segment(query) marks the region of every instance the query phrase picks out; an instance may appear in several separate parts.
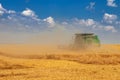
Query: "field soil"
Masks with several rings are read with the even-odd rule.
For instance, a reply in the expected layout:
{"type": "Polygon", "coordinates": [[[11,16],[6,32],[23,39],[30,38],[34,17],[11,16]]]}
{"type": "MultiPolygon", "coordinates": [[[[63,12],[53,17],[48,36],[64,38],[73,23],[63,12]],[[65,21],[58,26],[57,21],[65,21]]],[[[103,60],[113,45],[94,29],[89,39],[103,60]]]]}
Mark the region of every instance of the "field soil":
{"type": "Polygon", "coordinates": [[[120,45],[118,44],[105,44],[98,48],[92,47],[90,47],[86,49],[72,49],[68,47],[64,46],[39,45],[21,44],[1,44],[0,47],[0,80],[120,80],[120,45]]]}

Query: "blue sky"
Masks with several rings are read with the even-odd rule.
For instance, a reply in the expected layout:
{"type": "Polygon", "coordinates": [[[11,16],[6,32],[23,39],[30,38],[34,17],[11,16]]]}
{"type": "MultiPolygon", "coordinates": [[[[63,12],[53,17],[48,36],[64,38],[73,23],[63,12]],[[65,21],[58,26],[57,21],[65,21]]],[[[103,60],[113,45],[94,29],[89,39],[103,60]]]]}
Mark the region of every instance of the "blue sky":
{"type": "Polygon", "coordinates": [[[11,0],[0,0],[0,36],[4,38],[0,41],[0,43],[8,43],[11,41],[18,43],[27,41],[28,37],[31,39],[31,37],[36,39],[36,35],[40,36],[42,34],[51,34],[51,35],[55,34],[59,34],[63,33],[69,36],[77,32],[92,32],[98,34],[103,44],[104,43],[120,43],[120,36],[119,38],[120,30],[120,0],[11,0]],[[9,39],[8,38],[12,36],[14,37],[9,39]],[[22,35],[24,34],[25,36],[22,35]]]}
{"type": "Polygon", "coordinates": [[[11,3],[11,0],[0,0],[0,1],[5,8],[7,9],[16,10],[14,11],[20,12],[26,8],[30,8],[31,10],[35,11],[37,15],[41,18],[45,18],[49,16],[51,16],[57,19],[62,18],[66,19],[67,18],[85,18],[85,19],[89,18],[93,18],[97,20],[103,19],[102,18],[102,17],[106,11],[107,13],[118,14],[116,15],[120,16],[120,10],[117,9],[120,9],[119,4],[120,6],[120,0],[115,0],[114,2],[118,7],[107,6],[107,0],[35,0],[37,1],[33,0],[13,0],[11,3]],[[92,2],[96,4],[92,7],[95,9],[91,10],[91,11],[86,9],[87,6],[90,6],[91,1],[92,2]]]}

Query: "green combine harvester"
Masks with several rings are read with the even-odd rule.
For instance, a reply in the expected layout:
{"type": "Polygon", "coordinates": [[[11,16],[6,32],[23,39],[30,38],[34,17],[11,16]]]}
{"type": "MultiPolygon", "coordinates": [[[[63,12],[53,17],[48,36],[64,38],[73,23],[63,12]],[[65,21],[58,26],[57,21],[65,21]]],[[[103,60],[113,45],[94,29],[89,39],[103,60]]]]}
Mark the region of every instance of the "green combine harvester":
{"type": "Polygon", "coordinates": [[[93,33],[79,33],[75,34],[74,47],[76,48],[80,48],[93,47],[99,47],[100,45],[100,41],[98,37],[98,36],[93,33]]]}

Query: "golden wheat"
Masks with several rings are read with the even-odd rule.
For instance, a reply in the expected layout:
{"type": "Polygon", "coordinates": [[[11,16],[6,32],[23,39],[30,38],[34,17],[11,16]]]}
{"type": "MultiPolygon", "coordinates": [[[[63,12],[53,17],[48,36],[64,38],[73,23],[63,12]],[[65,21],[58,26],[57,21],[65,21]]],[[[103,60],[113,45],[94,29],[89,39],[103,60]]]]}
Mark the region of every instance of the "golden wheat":
{"type": "Polygon", "coordinates": [[[56,48],[44,47],[36,46],[38,47],[32,46],[26,47],[26,45],[19,45],[21,46],[16,45],[11,47],[7,45],[3,45],[1,46],[0,47],[0,51],[3,53],[0,53],[0,80],[120,80],[119,73],[120,75],[120,55],[119,53],[120,49],[120,45],[105,45],[102,47],[98,49],[94,49],[82,51],[77,51],[60,49],[60,50],[56,48]],[[22,55],[17,54],[19,53],[22,53],[22,55]]]}

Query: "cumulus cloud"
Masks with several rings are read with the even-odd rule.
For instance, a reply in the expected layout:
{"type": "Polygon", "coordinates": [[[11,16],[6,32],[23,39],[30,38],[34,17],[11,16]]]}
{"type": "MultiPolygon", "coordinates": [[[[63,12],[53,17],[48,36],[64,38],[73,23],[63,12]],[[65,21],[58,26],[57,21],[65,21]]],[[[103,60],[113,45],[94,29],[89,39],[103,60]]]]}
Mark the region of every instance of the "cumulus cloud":
{"type": "MultiPolygon", "coordinates": [[[[3,39],[0,43],[12,41],[13,42],[17,42],[15,41],[19,42],[20,41],[25,42],[23,41],[29,42],[29,40],[34,41],[33,43],[36,42],[34,43],[39,43],[42,38],[44,42],[48,41],[46,40],[51,41],[49,40],[54,41],[54,37],[53,39],[52,37],[56,36],[58,40],[56,40],[56,43],[61,40],[61,38],[65,37],[63,41],[65,41],[65,39],[69,41],[72,36],[73,35],[78,32],[80,33],[81,32],[88,32],[86,33],[91,32],[96,33],[100,35],[101,36],[105,35],[108,36],[104,33],[109,33],[110,36],[113,32],[115,35],[115,31],[117,34],[117,31],[115,27],[116,26],[109,25],[105,25],[99,22],[94,20],[95,19],[87,19],[67,20],[62,22],[60,21],[55,21],[54,18],[50,17],[49,17],[45,19],[41,19],[39,22],[39,23],[31,18],[29,20],[27,17],[21,16],[18,17],[18,15],[14,16],[10,16],[10,14],[6,19],[5,17],[3,21],[2,19],[4,18],[0,18],[0,34],[1,32],[0,36],[2,37],[4,35],[4,38],[1,39],[3,39]],[[52,24],[53,24],[54,24],[55,27],[53,28],[48,28],[50,27],[54,27],[52,26],[48,26],[52,24]],[[8,32],[9,33],[7,35],[5,35],[2,32],[8,32]],[[13,38],[9,38],[11,36],[16,36],[12,39],[13,38]],[[31,40],[31,39],[35,39],[36,40],[31,40]],[[10,33],[12,33],[13,34],[9,34],[10,31],[10,33]],[[25,36],[23,35],[28,34],[25,36]],[[42,36],[45,35],[45,37],[42,36]],[[8,38],[10,39],[8,41],[8,38]],[[59,37],[57,36],[60,35],[59,37]]],[[[111,39],[110,37],[109,39],[111,39]]]]}
{"type": "Polygon", "coordinates": [[[89,19],[85,20],[86,19],[82,19],[80,20],[79,21],[80,26],[81,25],[88,26],[92,26],[96,23],[95,22],[93,19],[89,19]]]}
{"type": "Polygon", "coordinates": [[[117,29],[116,31],[115,26],[111,25],[113,24],[109,25],[105,24],[94,20],[95,19],[77,19],[76,24],[78,24],[79,27],[84,28],[84,30],[88,30],[85,32],[94,31],[92,32],[97,31],[105,31],[108,32],[106,31],[111,32],[117,32],[117,29]]]}
{"type": "Polygon", "coordinates": [[[107,31],[117,32],[117,30],[113,27],[115,26],[106,26],[103,28],[107,31]]]}
{"type": "Polygon", "coordinates": [[[117,15],[105,13],[103,17],[104,21],[108,23],[113,23],[116,19],[117,21],[117,15]]]}
{"type": "Polygon", "coordinates": [[[0,16],[4,14],[4,12],[2,11],[0,11],[0,16]]]}
{"type": "Polygon", "coordinates": [[[3,7],[1,3],[0,4],[0,15],[7,14],[12,14],[17,13],[13,10],[8,10],[3,7]]]}
{"type": "Polygon", "coordinates": [[[6,11],[6,8],[5,10],[0,2],[0,10],[6,11]]]}
{"type": "Polygon", "coordinates": [[[34,12],[35,11],[31,11],[33,10],[27,8],[27,9],[22,12],[21,14],[25,16],[32,17],[36,16],[34,12]]]}
{"type": "MultiPolygon", "coordinates": [[[[42,30],[42,29],[50,27],[54,27],[58,28],[55,26],[59,26],[59,29],[68,28],[72,27],[72,30],[74,27],[74,29],[76,28],[77,30],[77,26],[79,26],[83,29],[84,27],[84,30],[90,28],[88,29],[93,29],[93,31],[96,30],[102,30],[114,32],[118,32],[117,31],[113,25],[112,24],[110,25],[104,25],[104,24],[94,20],[95,19],[79,19],[72,21],[68,20],[70,21],[64,21],[62,22],[58,21],[56,22],[53,17],[50,16],[44,19],[37,18],[39,17],[36,15],[34,11],[28,8],[27,8],[20,13],[22,14],[18,16],[17,12],[16,12],[13,10],[8,10],[4,8],[3,7],[0,3],[0,14],[3,15],[5,13],[10,14],[6,17],[8,18],[2,18],[1,21],[2,24],[5,23],[4,25],[7,26],[7,25],[11,26],[9,25],[14,26],[10,24],[14,24],[15,25],[16,23],[16,27],[17,25],[19,29],[24,30],[29,29],[30,31],[30,29],[35,31],[39,31],[38,28],[42,30]],[[11,14],[16,14],[12,16],[11,14]],[[75,23],[77,24],[74,24],[75,23]]],[[[117,19],[117,15],[105,13],[103,17],[104,21],[108,23],[112,23],[115,21],[117,22],[114,24],[118,24],[118,21],[116,21],[117,19]]],[[[96,4],[92,2],[91,4],[90,2],[91,8],[96,4]]],[[[14,28],[17,29],[17,27],[14,28]]]]}
{"type": "Polygon", "coordinates": [[[115,23],[116,25],[120,25],[120,21],[116,21],[115,23]]]}
{"type": "MultiPolygon", "coordinates": [[[[17,41],[22,41],[23,38],[28,39],[28,37],[23,37],[24,33],[26,34],[27,33],[29,37],[35,37],[35,35],[38,35],[36,39],[36,41],[39,35],[37,33],[41,34],[43,32],[44,35],[44,31],[47,36],[46,32],[48,32],[52,34],[52,36],[55,35],[61,35],[61,37],[62,37],[67,34],[67,36],[71,37],[70,34],[72,35],[77,32],[91,32],[100,34],[100,36],[107,35],[104,33],[109,33],[109,35],[113,34],[118,34],[119,30],[118,26],[120,23],[117,18],[118,18],[117,15],[105,13],[103,17],[104,21],[111,24],[109,24],[103,23],[99,21],[97,21],[91,18],[85,19],[71,19],[62,21],[56,20],[52,17],[51,16],[44,19],[39,18],[35,13],[33,10],[29,9],[28,8],[24,10],[20,13],[18,13],[13,10],[9,10],[5,9],[0,3],[0,11],[1,17],[3,14],[7,14],[7,15],[0,18],[0,35],[3,36],[2,34],[4,34],[1,32],[8,32],[7,36],[3,40],[3,42],[8,39],[8,37],[12,36],[16,33],[20,34],[19,33],[19,31],[21,35],[18,36],[20,37],[19,39],[17,34],[14,38],[14,39],[9,38],[10,40],[14,42],[17,38],[19,40],[17,41]],[[11,32],[14,34],[10,35],[9,36],[9,31],[11,34],[11,32]],[[35,34],[33,33],[35,32],[36,34],[31,36],[31,34],[35,34]],[[32,33],[30,34],[28,33],[32,33]],[[12,15],[13,14],[15,15],[12,15]],[[62,35],[61,34],[62,32],[62,35]]],[[[61,39],[60,37],[59,41],[61,39]]],[[[117,35],[113,35],[115,36],[117,35]]],[[[48,38],[47,40],[49,40],[48,38]]],[[[2,42],[1,40],[0,42],[2,42]]],[[[30,41],[30,38],[29,39],[30,41]]]]}
{"type": "Polygon", "coordinates": [[[63,25],[67,25],[68,23],[64,21],[65,22],[62,22],[63,25]]]}
{"type": "Polygon", "coordinates": [[[17,12],[13,10],[8,10],[7,13],[11,14],[15,14],[17,12]]]}
{"type": "Polygon", "coordinates": [[[54,18],[52,18],[51,16],[43,20],[44,21],[50,24],[50,27],[54,27],[55,23],[54,18]]]}
{"type": "Polygon", "coordinates": [[[2,15],[6,12],[6,8],[5,10],[0,2],[0,15],[2,15]]]}
{"type": "Polygon", "coordinates": [[[95,8],[94,5],[95,7],[95,2],[90,2],[88,6],[87,5],[86,9],[91,10],[95,8]]]}
{"type": "Polygon", "coordinates": [[[115,4],[115,0],[107,0],[107,6],[113,7],[117,7],[116,2],[115,4]]]}
{"type": "Polygon", "coordinates": [[[25,10],[21,12],[22,15],[27,17],[31,17],[33,19],[37,21],[41,20],[37,18],[37,16],[34,11],[28,8],[25,9],[25,10]]]}
{"type": "Polygon", "coordinates": [[[12,20],[12,17],[10,16],[7,17],[9,18],[7,19],[12,20]]]}

